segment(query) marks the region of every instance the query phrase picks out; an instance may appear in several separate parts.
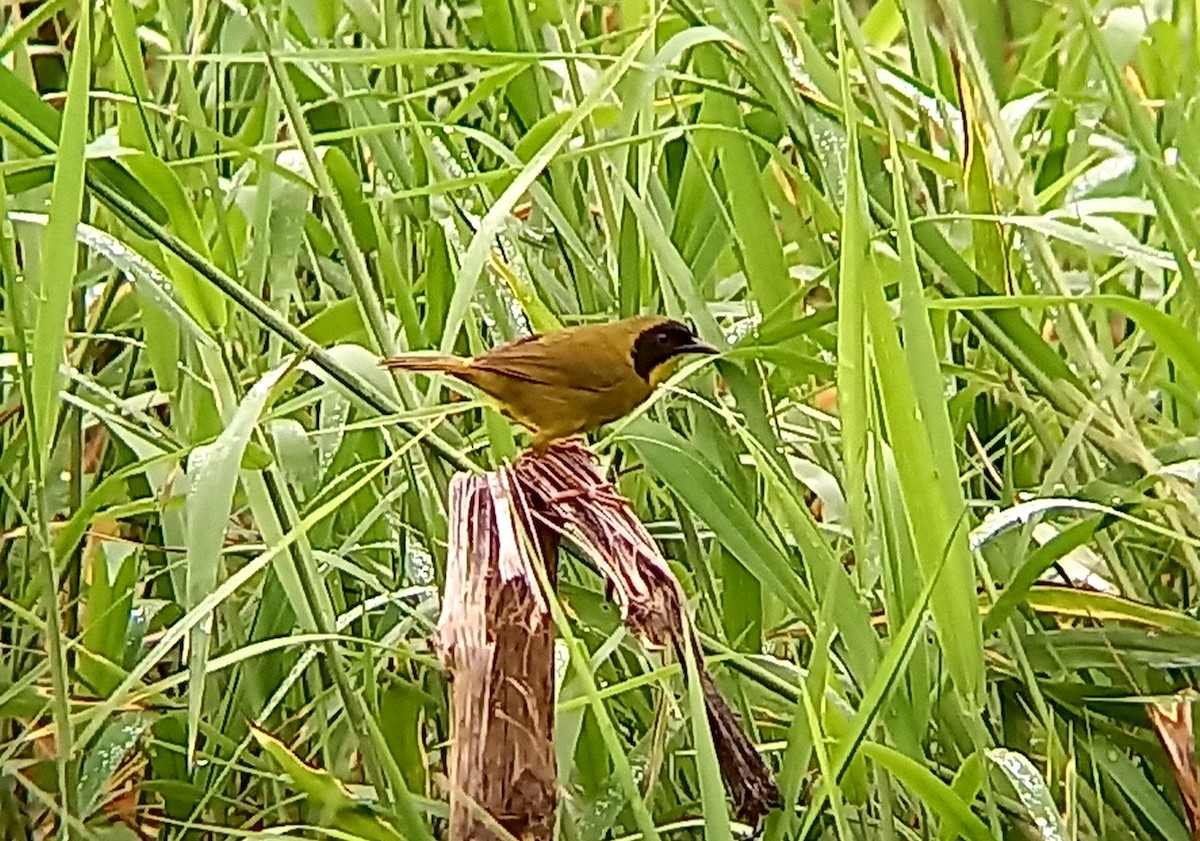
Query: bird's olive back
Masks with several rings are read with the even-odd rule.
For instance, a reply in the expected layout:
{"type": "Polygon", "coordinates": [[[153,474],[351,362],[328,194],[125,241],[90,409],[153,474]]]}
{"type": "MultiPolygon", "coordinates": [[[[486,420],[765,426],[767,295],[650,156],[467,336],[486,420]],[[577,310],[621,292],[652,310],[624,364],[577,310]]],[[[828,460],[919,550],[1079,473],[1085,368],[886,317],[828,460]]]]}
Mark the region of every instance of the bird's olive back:
{"type": "Polygon", "coordinates": [[[652,373],[657,366],[687,352],[698,341],[689,327],[677,321],[666,320],[645,330],[635,339],[631,355],[635,372],[644,380],[650,383],[652,373]]]}

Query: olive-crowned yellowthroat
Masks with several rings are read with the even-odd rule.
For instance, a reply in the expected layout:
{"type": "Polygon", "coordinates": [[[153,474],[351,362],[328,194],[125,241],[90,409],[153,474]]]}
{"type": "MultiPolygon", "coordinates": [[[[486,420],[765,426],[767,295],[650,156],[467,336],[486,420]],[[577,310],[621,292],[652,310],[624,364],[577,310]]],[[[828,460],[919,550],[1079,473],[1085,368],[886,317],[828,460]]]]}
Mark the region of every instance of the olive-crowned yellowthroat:
{"type": "Polygon", "coordinates": [[[588,432],[629,413],[651,395],[652,391],[674,371],[685,354],[717,354],[718,349],[699,340],[687,325],[653,314],[602,324],[578,326],[519,339],[472,358],[419,354],[410,354],[381,360],[390,369],[445,373],[471,384],[497,400],[504,414],[533,431],[533,449],[542,450],[555,441],[588,432]]]}

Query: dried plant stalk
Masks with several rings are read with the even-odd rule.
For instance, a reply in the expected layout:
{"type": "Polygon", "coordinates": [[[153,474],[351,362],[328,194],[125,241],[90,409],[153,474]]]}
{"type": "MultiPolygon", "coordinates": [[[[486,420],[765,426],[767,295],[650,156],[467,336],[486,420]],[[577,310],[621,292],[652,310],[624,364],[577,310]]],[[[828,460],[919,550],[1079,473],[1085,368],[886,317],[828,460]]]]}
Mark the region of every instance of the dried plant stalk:
{"type": "MultiPolygon", "coordinates": [[[[539,520],[565,537],[596,564],[607,577],[618,600],[626,626],[646,643],[658,647],[670,646],[683,663],[683,648],[690,636],[695,651],[701,651],[684,604],[683,592],[656,545],[630,505],[596,468],[591,452],[581,446],[568,444],[555,447],[540,457],[522,457],[512,469],[539,520]]],[[[753,825],[782,801],[772,773],[738,723],[737,718],[719,692],[701,657],[695,659],[705,699],[707,716],[723,778],[731,793],[738,818],[753,825]]]]}
{"type": "MultiPolygon", "coordinates": [[[[450,534],[446,588],[435,641],[451,680],[452,725],[448,762],[451,809],[450,837],[456,841],[490,841],[503,837],[491,829],[492,820],[517,839],[551,839],[556,805],[556,775],[553,742],[554,693],[553,689],[554,627],[532,563],[541,563],[536,552],[530,554],[514,520],[507,474],[503,471],[481,476],[459,474],[450,484],[450,534]]],[[[543,558],[554,557],[554,535],[539,529],[543,558]]]]}
{"type": "MultiPolygon", "coordinates": [[[[653,540],[628,503],[599,472],[589,449],[566,443],[539,454],[526,453],[511,466],[483,476],[457,476],[451,484],[449,563],[445,596],[437,634],[437,646],[452,680],[452,742],[449,761],[452,841],[496,838],[480,809],[519,839],[542,839],[552,835],[556,795],[553,744],[553,626],[534,564],[546,564],[549,582],[559,538],[563,536],[607,576],[628,628],[648,645],[672,650],[680,660],[689,641],[699,651],[680,587],[653,540]]],[[[717,689],[701,658],[696,661],[717,756],[739,818],[754,825],[781,801],[771,773],[717,689]]]]}

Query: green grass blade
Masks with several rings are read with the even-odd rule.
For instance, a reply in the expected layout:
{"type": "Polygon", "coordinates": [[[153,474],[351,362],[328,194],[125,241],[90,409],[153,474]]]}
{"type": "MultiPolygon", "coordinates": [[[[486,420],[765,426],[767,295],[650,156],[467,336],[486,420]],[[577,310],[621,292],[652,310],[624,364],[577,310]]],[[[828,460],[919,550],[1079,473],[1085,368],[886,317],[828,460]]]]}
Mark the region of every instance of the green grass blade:
{"type": "MultiPolygon", "coordinates": [[[[837,332],[837,392],[840,414],[845,487],[855,545],[864,551],[867,544],[867,498],[866,485],[869,421],[868,416],[869,382],[862,276],[870,269],[870,227],[861,172],[857,114],[848,110],[846,127],[845,192],[837,282],[838,327],[837,332]]],[[[848,58],[849,50],[843,36],[839,44],[842,96],[846,103],[850,103],[848,58]]],[[[838,20],[842,13],[840,5],[836,5],[838,20]]]]}
{"type": "Polygon", "coordinates": [[[697,752],[696,759],[705,824],[705,841],[733,841],[721,772],[708,719],[703,689],[697,664],[699,653],[695,651],[688,636],[683,647],[687,679],[688,707],[693,741],[697,752]]]}
{"type": "MultiPolygon", "coordinates": [[[[216,589],[221,569],[222,549],[242,461],[252,433],[271,396],[272,390],[294,363],[290,360],[262,376],[231,415],[228,425],[213,443],[196,448],[189,458],[188,470],[191,486],[186,505],[187,528],[186,549],[187,591],[183,608],[193,611],[216,589]]],[[[193,763],[203,707],[205,678],[212,632],[212,617],[191,629],[188,640],[190,687],[188,698],[188,761],[193,763]]]]}
{"type": "Polygon", "coordinates": [[[452,352],[461,325],[483,272],[495,237],[500,232],[517,201],[549,165],[586,119],[611,93],[635,62],[643,44],[648,43],[654,32],[654,28],[646,28],[606,72],[596,86],[521,170],[518,175],[490,207],[479,224],[460,266],[453,295],[449,303],[440,351],[452,352]]]}
{"type": "Polygon", "coordinates": [[[862,749],[869,757],[884,767],[898,779],[916,793],[939,818],[941,824],[960,836],[975,841],[989,841],[994,837],[986,826],[958,796],[950,786],[943,782],[922,764],[882,744],[869,742],[863,744],[862,749]]]}
{"type": "Polygon", "coordinates": [[[645,421],[639,421],[628,425],[624,436],[635,448],[652,473],[673,489],[696,514],[712,528],[723,545],[754,575],[792,610],[802,617],[811,617],[816,601],[794,574],[788,559],[720,476],[678,434],[645,421]]]}
{"type": "Polygon", "coordinates": [[[87,139],[90,107],[91,43],[89,15],[82,15],[68,82],[67,98],[59,138],[48,223],[43,236],[32,352],[32,422],[37,434],[37,444],[43,463],[49,457],[51,444],[55,436],[60,404],[57,395],[62,382],[60,367],[64,361],[65,336],[78,263],[75,230],[81,219],[84,188],[84,149],[87,139]]]}

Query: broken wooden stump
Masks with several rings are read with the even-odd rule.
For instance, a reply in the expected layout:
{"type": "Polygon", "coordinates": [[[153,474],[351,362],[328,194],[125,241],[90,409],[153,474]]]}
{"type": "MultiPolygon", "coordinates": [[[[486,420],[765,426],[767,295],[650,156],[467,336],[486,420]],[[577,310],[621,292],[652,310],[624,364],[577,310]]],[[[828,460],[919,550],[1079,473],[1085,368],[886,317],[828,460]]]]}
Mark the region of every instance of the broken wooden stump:
{"type": "MultiPolygon", "coordinates": [[[[483,475],[458,474],[450,485],[450,532],[446,586],[435,640],[451,681],[451,742],[447,766],[451,791],[450,838],[456,841],[490,841],[502,838],[489,824],[488,816],[517,839],[551,839],[558,797],[553,742],[554,698],[553,684],[554,626],[533,564],[554,556],[552,534],[518,528],[513,521],[510,469],[483,475]],[[520,543],[523,532],[544,541],[535,554],[520,543]]],[[[546,574],[553,580],[554,564],[546,564],[546,574]]]]}
{"type": "MultiPolygon", "coordinates": [[[[691,643],[699,650],[680,587],[648,532],[625,500],[597,469],[591,451],[569,442],[540,454],[524,453],[514,464],[484,475],[458,474],[451,483],[449,558],[445,594],[435,642],[452,681],[452,729],[449,762],[452,841],[494,841],[496,825],[520,839],[551,839],[557,800],[553,743],[553,621],[539,580],[554,582],[556,549],[563,540],[607,577],[627,627],[646,644],[672,651],[683,661],[683,646],[691,643]]],[[[774,779],[698,657],[697,667],[717,756],[739,818],[754,825],[781,801],[774,779]]]]}

